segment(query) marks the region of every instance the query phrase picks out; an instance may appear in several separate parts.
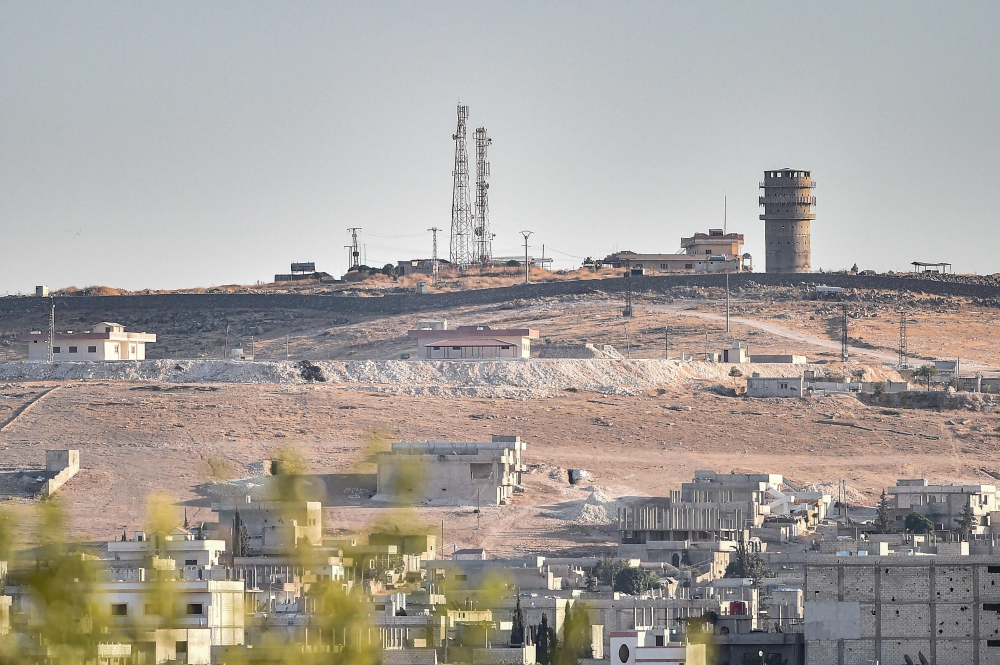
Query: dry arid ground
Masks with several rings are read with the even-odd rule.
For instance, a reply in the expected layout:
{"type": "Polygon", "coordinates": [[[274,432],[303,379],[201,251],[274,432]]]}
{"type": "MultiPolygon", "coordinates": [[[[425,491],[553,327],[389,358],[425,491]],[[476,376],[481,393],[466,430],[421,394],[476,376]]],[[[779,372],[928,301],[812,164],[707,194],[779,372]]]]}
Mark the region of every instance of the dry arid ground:
{"type": "MultiPolygon", "coordinates": [[[[677,288],[669,295],[637,295],[634,319],[622,319],[620,298],[601,293],[527,300],[496,305],[463,307],[401,316],[339,316],[317,310],[295,309],[217,313],[182,310],[136,313],[130,329],[157,333],[158,343],[147,347],[147,358],[222,358],[227,344],[253,350],[258,359],[320,359],[388,359],[414,352],[414,345],[404,332],[423,318],[446,318],[453,325],[529,326],[538,330],[541,337],[534,345],[535,354],[547,343],[580,343],[609,344],[634,358],[662,358],[666,350],[675,358],[682,353],[702,357],[706,351],[717,351],[737,340],[749,345],[751,353],[797,353],[814,360],[833,361],[840,359],[841,303],[804,298],[801,290],[792,288],[751,290],[735,293],[731,303],[731,331],[726,334],[724,294],[720,289],[677,288]]],[[[963,367],[972,370],[998,369],[1000,363],[991,345],[998,311],[976,305],[969,299],[907,296],[902,302],[896,293],[872,293],[848,302],[851,357],[867,362],[896,362],[900,304],[905,305],[911,365],[925,364],[931,358],[962,359],[963,367]]],[[[11,319],[4,322],[6,337],[0,340],[0,361],[26,358],[25,345],[14,342],[9,332],[45,328],[46,321],[11,319]]],[[[56,326],[61,329],[89,329],[95,322],[67,313],[56,326]]],[[[127,311],[119,319],[130,322],[127,311]]]]}
{"type": "Polygon", "coordinates": [[[329,532],[365,532],[370,526],[402,519],[423,519],[436,533],[444,519],[446,548],[484,546],[495,556],[537,553],[610,553],[615,531],[580,516],[580,504],[595,487],[567,485],[565,468],[589,469],[604,496],[625,498],[667,494],[699,469],[776,472],[799,484],[834,484],[842,478],[869,502],[898,477],[926,477],[935,482],[994,482],[985,471],[1000,471],[1000,415],[925,411],[893,411],[867,407],[848,395],[801,400],[747,400],[680,385],[625,398],[581,391],[535,400],[375,394],[331,385],[170,385],[85,382],[7,384],[0,389],[0,423],[49,389],[58,386],[0,430],[0,490],[16,495],[0,504],[18,514],[26,543],[33,539],[35,502],[13,488],[13,469],[41,469],[46,448],[80,448],[83,471],[59,493],[70,513],[73,537],[95,541],[112,539],[123,530],[142,528],[147,495],[160,491],[186,507],[190,522],[213,520],[209,505],[216,494],[242,486],[219,481],[248,476],[247,467],[284,449],[295,449],[303,458],[316,496],[326,502],[325,525],[329,532]],[[370,456],[392,439],[478,440],[494,434],[518,434],[527,442],[526,462],[534,467],[512,505],[484,510],[478,531],[473,500],[459,508],[417,507],[417,515],[402,515],[370,503],[363,476],[374,471],[370,456]],[[831,414],[835,422],[857,422],[868,430],[829,424],[831,414]]]}

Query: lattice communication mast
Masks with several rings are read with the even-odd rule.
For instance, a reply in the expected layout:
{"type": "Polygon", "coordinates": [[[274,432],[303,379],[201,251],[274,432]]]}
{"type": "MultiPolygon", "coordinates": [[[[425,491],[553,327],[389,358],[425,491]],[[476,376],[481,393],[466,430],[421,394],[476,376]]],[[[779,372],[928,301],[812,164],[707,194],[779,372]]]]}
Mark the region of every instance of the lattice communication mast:
{"type": "Polygon", "coordinates": [[[474,224],[475,243],[474,250],[474,262],[481,266],[489,266],[492,261],[492,240],[495,236],[490,232],[489,217],[488,192],[489,187],[490,165],[487,159],[487,150],[492,141],[487,135],[487,130],[484,126],[475,130],[474,135],[477,158],[477,173],[474,224]]]}
{"type": "Polygon", "coordinates": [[[469,112],[469,106],[457,105],[457,131],[452,137],[456,144],[455,151],[455,161],[453,173],[453,199],[450,244],[450,262],[460,268],[467,268],[474,260],[474,232],[469,189],[469,168],[467,146],[467,123],[469,112]]]}

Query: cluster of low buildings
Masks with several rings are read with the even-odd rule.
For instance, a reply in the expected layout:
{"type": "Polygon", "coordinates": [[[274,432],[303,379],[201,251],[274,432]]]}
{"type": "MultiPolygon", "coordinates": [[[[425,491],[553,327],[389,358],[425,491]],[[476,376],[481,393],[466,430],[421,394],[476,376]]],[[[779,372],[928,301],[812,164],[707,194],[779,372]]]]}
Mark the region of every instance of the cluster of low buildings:
{"type": "MultiPolygon", "coordinates": [[[[37,585],[39,571],[50,570],[70,596],[87,599],[88,620],[71,626],[70,632],[100,624],[99,634],[76,645],[82,663],[278,663],[290,653],[370,653],[378,663],[545,663],[546,627],[558,641],[575,625],[579,663],[736,665],[747,662],[820,665],[926,660],[939,665],[1000,662],[1000,512],[994,485],[933,485],[924,479],[902,479],[887,490],[881,512],[849,505],[814,487],[799,487],[779,474],[702,471],[667,495],[634,501],[616,514],[617,552],[611,559],[538,553],[518,558],[494,558],[484,549],[445,550],[441,536],[408,524],[349,537],[324,527],[322,505],[312,501],[232,497],[213,502],[214,521],[116,537],[92,556],[66,551],[13,571],[0,562],[0,646],[42,662],[52,649],[47,601],[37,585]],[[342,599],[339,611],[354,617],[348,630],[323,605],[330,594],[342,599]],[[644,575],[641,587],[621,588],[617,582],[629,571],[644,575]],[[909,531],[913,514],[925,516],[926,534],[909,531]],[[601,568],[617,570],[607,579],[601,568]]],[[[516,436],[496,436],[487,441],[396,442],[379,459],[374,505],[436,505],[468,510],[513,503],[524,490],[526,445],[516,436]]],[[[76,451],[51,451],[53,466],[79,468],[76,451]]],[[[271,464],[275,486],[282,486],[281,464],[271,464]]]]}

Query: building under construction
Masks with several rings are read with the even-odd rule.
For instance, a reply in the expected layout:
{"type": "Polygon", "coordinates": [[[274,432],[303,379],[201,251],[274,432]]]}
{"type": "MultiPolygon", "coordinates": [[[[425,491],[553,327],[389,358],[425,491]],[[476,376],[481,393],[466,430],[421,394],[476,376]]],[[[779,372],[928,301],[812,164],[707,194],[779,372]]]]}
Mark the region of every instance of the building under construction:
{"type": "Polygon", "coordinates": [[[766,273],[807,273],[811,271],[811,248],[810,225],[816,217],[811,208],[817,204],[811,190],[817,185],[808,171],[787,168],[764,172],[764,179],[759,186],[763,191],[758,204],[764,207],[764,213],[759,216],[765,223],[766,273]]]}

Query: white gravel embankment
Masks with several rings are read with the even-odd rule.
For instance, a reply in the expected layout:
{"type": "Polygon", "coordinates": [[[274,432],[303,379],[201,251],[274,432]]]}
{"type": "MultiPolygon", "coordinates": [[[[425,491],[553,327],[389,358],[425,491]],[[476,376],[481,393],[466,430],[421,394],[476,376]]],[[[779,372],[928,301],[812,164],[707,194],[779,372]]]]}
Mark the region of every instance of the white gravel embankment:
{"type": "MultiPolygon", "coordinates": [[[[734,382],[728,375],[732,365],[671,360],[535,359],[508,361],[415,361],[411,360],[313,361],[326,379],[325,385],[404,394],[433,394],[487,397],[546,397],[571,389],[626,395],[645,390],[702,382],[713,384],[734,382]]],[[[79,380],[174,383],[305,384],[301,370],[296,361],[152,360],[114,362],[0,363],[0,381],[79,380]]],[[[798,375],[804,369],[823,366],[754,365],[746,364],[739,366],[745,375],[758,370],[763,376],[798,375]]],[[[882,368],[868,367],[869,380],[885,379],[882,368]]]]}

